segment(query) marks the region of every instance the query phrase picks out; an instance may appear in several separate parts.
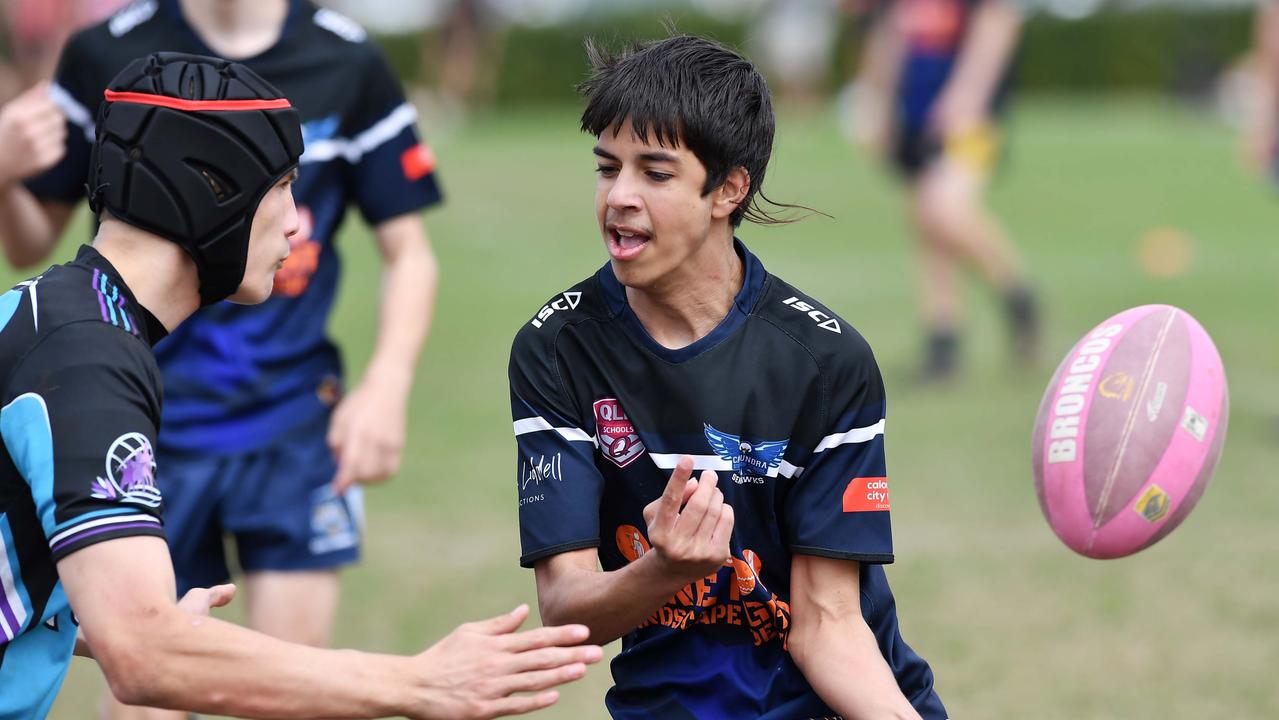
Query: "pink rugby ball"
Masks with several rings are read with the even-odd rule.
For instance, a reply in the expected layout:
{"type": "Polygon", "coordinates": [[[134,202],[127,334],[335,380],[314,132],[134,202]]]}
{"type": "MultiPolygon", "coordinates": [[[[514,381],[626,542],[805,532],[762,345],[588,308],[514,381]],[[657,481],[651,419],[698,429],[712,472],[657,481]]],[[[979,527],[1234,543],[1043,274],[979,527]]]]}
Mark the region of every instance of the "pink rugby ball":
{"type": "Polygon", "coordinates": [[[1216,467],[1226,435],[1229,405],[1226,379],[1220,355],[1204,328],[1185,311],[1166,305],[1147,305],[1126,310],[1098,325],[1076,344],[1057,369],[1041,402],[1033,433],[1033,467],[1039,504],[1053,531],[1068,547],[1085,556],[1104,559],[1130,555],[1158,541],[1181,523],[1200,499],[1216,467]]]}

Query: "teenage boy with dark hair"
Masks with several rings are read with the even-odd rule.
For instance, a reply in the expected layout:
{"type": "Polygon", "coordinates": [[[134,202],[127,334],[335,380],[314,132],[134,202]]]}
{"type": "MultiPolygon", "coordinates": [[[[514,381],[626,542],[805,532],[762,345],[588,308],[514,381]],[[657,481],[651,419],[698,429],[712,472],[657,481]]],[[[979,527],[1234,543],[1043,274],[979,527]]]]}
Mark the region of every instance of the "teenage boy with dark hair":
{"type": "Polygon", "coordinates": [[[922,718],[945,718],[928,665],[903,642],[882,564],[893,561],[883,440],[884,396],[879,370],[867,344],[848,322],[767,271],[733,234],[742,219],[772,222],[759,200],[775,131],[768,87],[747,60],[714,42],[678,35],[615,57],[591,48],[593,74],[581,88],[588,100],[581,127],[597,139],[596,216],[610,261],[591,277],[550,299],[517,334],[511,356],[510,379],[517,446],[522,565],[535,569],[541,615],[546,623],[583,622],[597,644],[624,638],[606,703],[614,718],[922,718]]]}
{"type": "Polygon", "coordinates": [[[95,239],[72,262],[54,267],[0,296],[0,654],[0,718],[46,718],[74,651],[95,656],[115,696],[123,702],[242,717],[300,718],[341,717],[485,718],[539,709],[556,701],[554,691],[526,695],[578,677],[601,655],[597,647],[572,647],[588,635],[585,627],[547,628],[513,635],[527,608],[459,629],[417,656],[407,657],[315,649],[270,637],[201,615],[230,599],[232,585],[197,591],[177,604],[173,566],[165,540],[154,450],[162,396],[158,366],[150,348],[200,307],[226,299],[245,304],[265,301],[300,223],[292,194],[303,143],[297,112],[286,98],[246,67],[206,57],[161,53],[132,62],[109,86],[97,122],[89,175],[90,203],[102,222],[95,239]]]}

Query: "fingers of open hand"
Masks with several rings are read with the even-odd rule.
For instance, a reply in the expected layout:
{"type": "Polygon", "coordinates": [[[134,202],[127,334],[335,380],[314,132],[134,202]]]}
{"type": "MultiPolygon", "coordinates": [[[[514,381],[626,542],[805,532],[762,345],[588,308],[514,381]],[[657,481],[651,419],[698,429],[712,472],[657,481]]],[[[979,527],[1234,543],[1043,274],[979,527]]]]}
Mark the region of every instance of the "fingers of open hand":
{"type": "Polygon", "coordinates": [[[528,617],[529,611],[528,605],[522,604],[510,612],[483,620],[461,625],[455,633],[466,631],[488,635],[502,635],[514,632],[524,621],[528,617]]]}
{"type": "Polygon", "coordinates": [[[589,629],[584,625],[574,624],[570,625],[543,627],[532,629],[516,634],[507,635],[502,640],[502,647],[512,652],[523,652],[540,648],[577,645],[585,641],[589,635],[589,629]]]}
{"type": "MultiPolygon", "coordinates": [[[[597,662],[602,658],[602,650],[597,646],[574,646],[572,647],[544,647],[522,652],[512,653],[508,664],[508,671],[512,673],[524,673],[549,670],[574,665],[585,665],[597,662]]],[[[518,690],[524,691],[538,688],[532,687],[523,687],[518,690]]]]}
{"type": "Polygon", "coordinates": [[[508,697],[488,702],[483,705],[483,714],[475,716],[482,718],[491,718],[514,715],[521,715],[545,708],[555,703],[559,697],[558,691],[549,690],[535,695],[528,695],[508,697]]]}

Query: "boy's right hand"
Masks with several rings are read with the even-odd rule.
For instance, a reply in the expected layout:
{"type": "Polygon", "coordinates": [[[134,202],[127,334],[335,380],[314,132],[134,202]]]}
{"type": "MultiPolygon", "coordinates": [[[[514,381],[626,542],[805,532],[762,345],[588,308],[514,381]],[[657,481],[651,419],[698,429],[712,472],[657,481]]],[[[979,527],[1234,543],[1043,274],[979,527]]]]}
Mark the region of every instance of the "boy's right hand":
{"type": "Polygon", "coordinates": [[[734,515],[731,506],[725,503],[723,493],[717,488],[718,474],[710,470],[703,471],[699,480],[692,480],[693,459],[685,455],[679,460],[662,496],[645,507],[643,515],[648,529],[648,538],[657,561],[662,563],[665,574],[684,583],[695,581],[717,571],[730,557],[729,543],[734,525],[734,515]]]}

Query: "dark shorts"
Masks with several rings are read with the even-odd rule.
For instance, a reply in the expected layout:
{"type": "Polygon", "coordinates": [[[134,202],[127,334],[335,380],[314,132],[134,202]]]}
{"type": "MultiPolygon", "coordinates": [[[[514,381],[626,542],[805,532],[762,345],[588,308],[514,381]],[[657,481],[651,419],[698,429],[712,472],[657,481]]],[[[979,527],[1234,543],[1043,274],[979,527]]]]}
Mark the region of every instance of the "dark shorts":
{"type": "Polygon", "coordinates": [[[357,486],[338,497],[329,488],[337,468],[325,441],[328,417],[324,422],[299,431],[264,449],[240,455],[213,456],[166,453],[162,447],[157,462],[157,482],[164,496],[164,520],[180,594],[194,587],[205,587],[227,581],[232,576],[226,557],[225,537],[232,537],[239,567],[243,572],[329,570],[357,561],[363,524],[362,489],[357,486]]]}
{"type": "Polygon", "coordinates": [[[999,127],[994,124],[986,127],[974,129],[961,138],[956,138],[945,142],[934,133],[926,130],[899,127],[895,133],[892,157],[893,165],[906,180],[913,181],[927,168],[942,157],[949,157],[986,176],[992,175],[1001,163],[1005,152],[999,127]]]}

